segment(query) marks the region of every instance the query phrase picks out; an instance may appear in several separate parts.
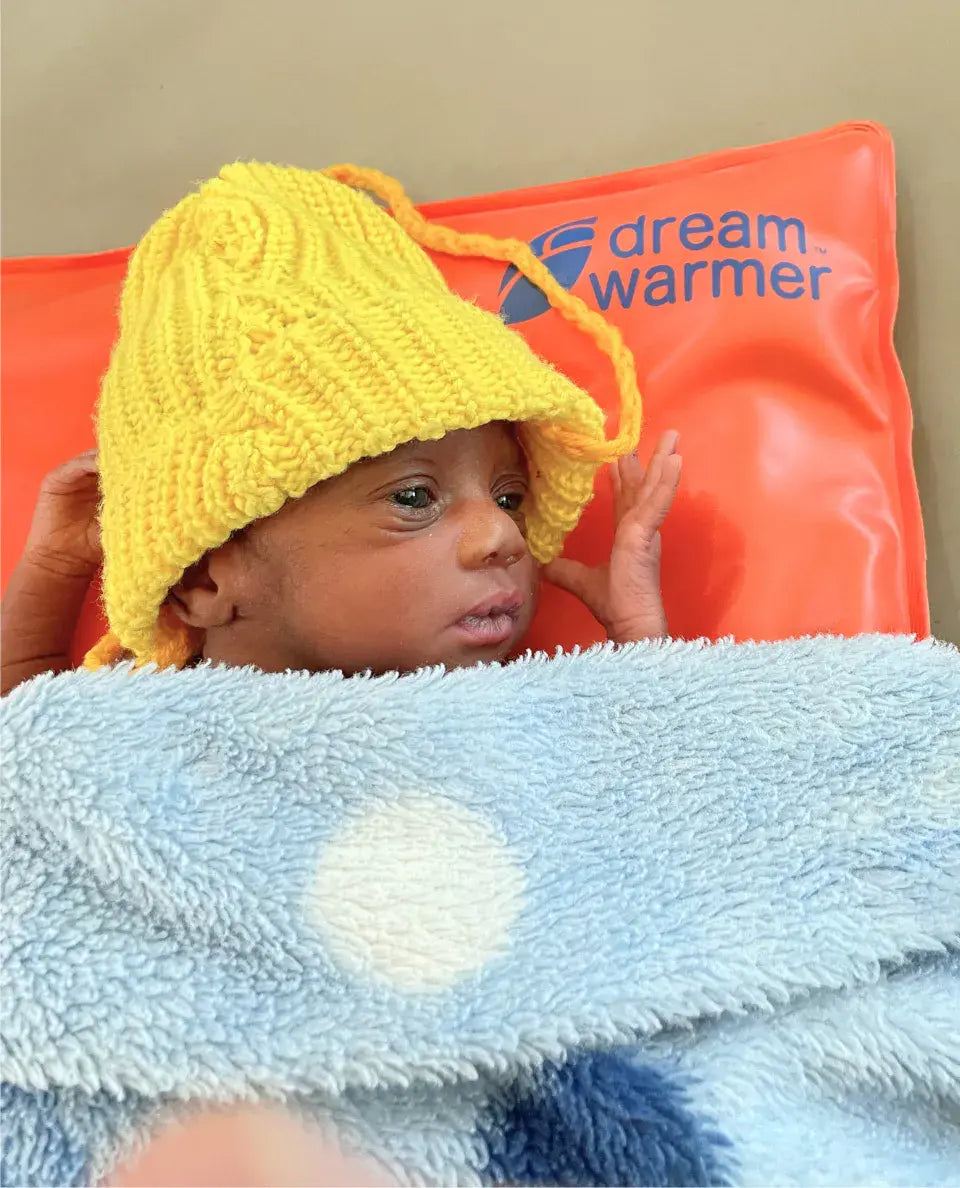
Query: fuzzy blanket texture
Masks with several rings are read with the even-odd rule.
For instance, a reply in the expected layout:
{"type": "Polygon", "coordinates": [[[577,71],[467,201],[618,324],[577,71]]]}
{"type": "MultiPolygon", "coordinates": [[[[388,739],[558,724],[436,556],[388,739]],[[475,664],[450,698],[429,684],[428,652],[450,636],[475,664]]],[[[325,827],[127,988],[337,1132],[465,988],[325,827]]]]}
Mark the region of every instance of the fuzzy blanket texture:
{"type": "Polygon", "coordinates": [[[30,681],[3,701],[2,1180],[7,1186],[92,1184],[164,1118],[212,1102],[270,1099],[315,1116],[405,1184],[956,1185],[960,1180],[960,655],[950,646],[878,636],[762,644],[642,644],[467,670],[372,678],[227,670],[80,672],[30,681]]]}

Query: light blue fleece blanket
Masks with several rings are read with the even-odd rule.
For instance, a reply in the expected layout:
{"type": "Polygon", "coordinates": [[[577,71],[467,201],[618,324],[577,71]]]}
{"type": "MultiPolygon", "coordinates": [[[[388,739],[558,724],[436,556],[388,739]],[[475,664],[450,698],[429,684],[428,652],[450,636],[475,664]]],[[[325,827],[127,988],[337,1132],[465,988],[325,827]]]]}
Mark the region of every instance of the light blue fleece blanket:
{"type": "Polygon", "coordinates": [[[952,648],[884,636],[750,645],[649,644],[470,670],[372,679],[205,668],[179,673],[111,671],[35,679],[3,702],[3,1184],[88,1184],[179,1104],[270,1097],[333,1122],[346,1143],[375,1156],[402,1182],[497,1184],[957,1185],[960,1176],[960,655],[952,648]]]}

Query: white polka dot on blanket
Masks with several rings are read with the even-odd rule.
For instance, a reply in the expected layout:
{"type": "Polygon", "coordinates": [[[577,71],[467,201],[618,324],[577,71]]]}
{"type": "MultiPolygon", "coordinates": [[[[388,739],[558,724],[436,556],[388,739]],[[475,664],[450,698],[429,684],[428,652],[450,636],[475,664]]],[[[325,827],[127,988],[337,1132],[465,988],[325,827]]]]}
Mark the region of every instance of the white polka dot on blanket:
{"type": "Polygon", "coordinates": [[[505,843],[483,817],[437,795],[411,794],[390,803],[378,805],[351,819],[325,846],[307,903],[308,916],[320,929],[332,957],[349,972],[377,977],[404,991],[434,991],[448,987],[506,951],[523,896],[523,874],[505,843]]]}

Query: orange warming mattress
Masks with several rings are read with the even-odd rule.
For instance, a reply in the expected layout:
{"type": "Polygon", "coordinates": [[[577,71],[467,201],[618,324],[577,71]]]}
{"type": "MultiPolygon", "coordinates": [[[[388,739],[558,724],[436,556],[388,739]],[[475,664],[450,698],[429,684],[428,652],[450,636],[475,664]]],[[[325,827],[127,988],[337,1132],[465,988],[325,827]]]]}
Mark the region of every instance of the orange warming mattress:
{"type": "MultiPolygon", "coordinates": [[[[684,467],[683,487],[664,531],[663,586],[671,630],[676,636],[775,639],[805,634],[878,632],[929,633],[921,517],[911,458],[911,410],[891,338],[897,299],[893,150],[888,133],[874,124],[848,124],[776,144],[735,150],[616,175],[432,205],[424,213],[449,225],[528,240],[562,283],[605,312],[621,329],[635,354],[645,403],[644,449],[668,426],[681,430],[684,467]]],[[[88,256],[8,260],[3,263],[2,572],[4,583],[20,552],[41,476],[59,462],[94,443],[92,412],[115,330],[116,310],[129,248],[88,256]]],[[[436,260],[455,290],[502,315],[544,355],[610,407],[614,388],[603,357],[554,313],[528,281],[494,263],[441,257],[436,260]]],[[[597,624],[574,598],[549,588],[529,642],[536,648],[590,643],[602,637],[597,624]]],[[[566,553],[590,562],[603,561],[611,542],[610,489],[604,478],[566,553]]],[[[78,656],[103,630],[95,598],[91,597],[75,644],[78,656]]]]}

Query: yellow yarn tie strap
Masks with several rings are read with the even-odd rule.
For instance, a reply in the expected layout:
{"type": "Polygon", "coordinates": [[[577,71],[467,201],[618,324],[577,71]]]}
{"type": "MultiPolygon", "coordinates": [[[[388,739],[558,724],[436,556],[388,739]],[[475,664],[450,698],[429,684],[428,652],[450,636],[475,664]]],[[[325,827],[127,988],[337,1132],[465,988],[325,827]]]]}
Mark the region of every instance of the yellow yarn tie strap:
{"type": "Polygon", "coordinates": [[[108,632],[87,653],[83,661],[82,667],[87,670],[95,671],[113,664],[120,660],[126,651],[115,634],[108,632]]]}
{"type": "Polygon", "coordinates": [[[556,426],[544,431],[569,452],[585,460],[598,463],[610,462],[636,449],[641,426],[642,404],[636,377],[635,362],[619,331],[581,299],[564,289],[527,244],[519,240],[498,238],[480,233],[463,233],[446,226],[430,222],[415,208],[399,182],[376,170],[343,164],[324,171],[336,180],[375,195],[387,205],[399,226],[424,247],[454,256],[487,258],[510,264],[541,290],[550,304],[564,319],[589,336],[612,363],[620,397],[619,423],[615,437],[600,441],[574,430],[556,426]]]}
{"type": "Polygon", "coordinates": [[[170,667],[181,669],[200,651],[201,641],[195,632],[177,620],[167,606],[162,606],[158,620],[153,651],[149,659],[161,670],[170,667]]]}
{"type": "Polygon", "coordinates": [[[146,657],[134,656],[127,650],[114,633],[108,632],[87,652],[82,665],[84,669],[93,671],[110,666],[126,658],[134,660],[136,669],[148,663],[155,663],[160,670],[171,667],[182,669],[199,650],[199,641],[186,626],[175,621],[165,608],[161,608],[156,629],[153,651],[146,657]]]}

